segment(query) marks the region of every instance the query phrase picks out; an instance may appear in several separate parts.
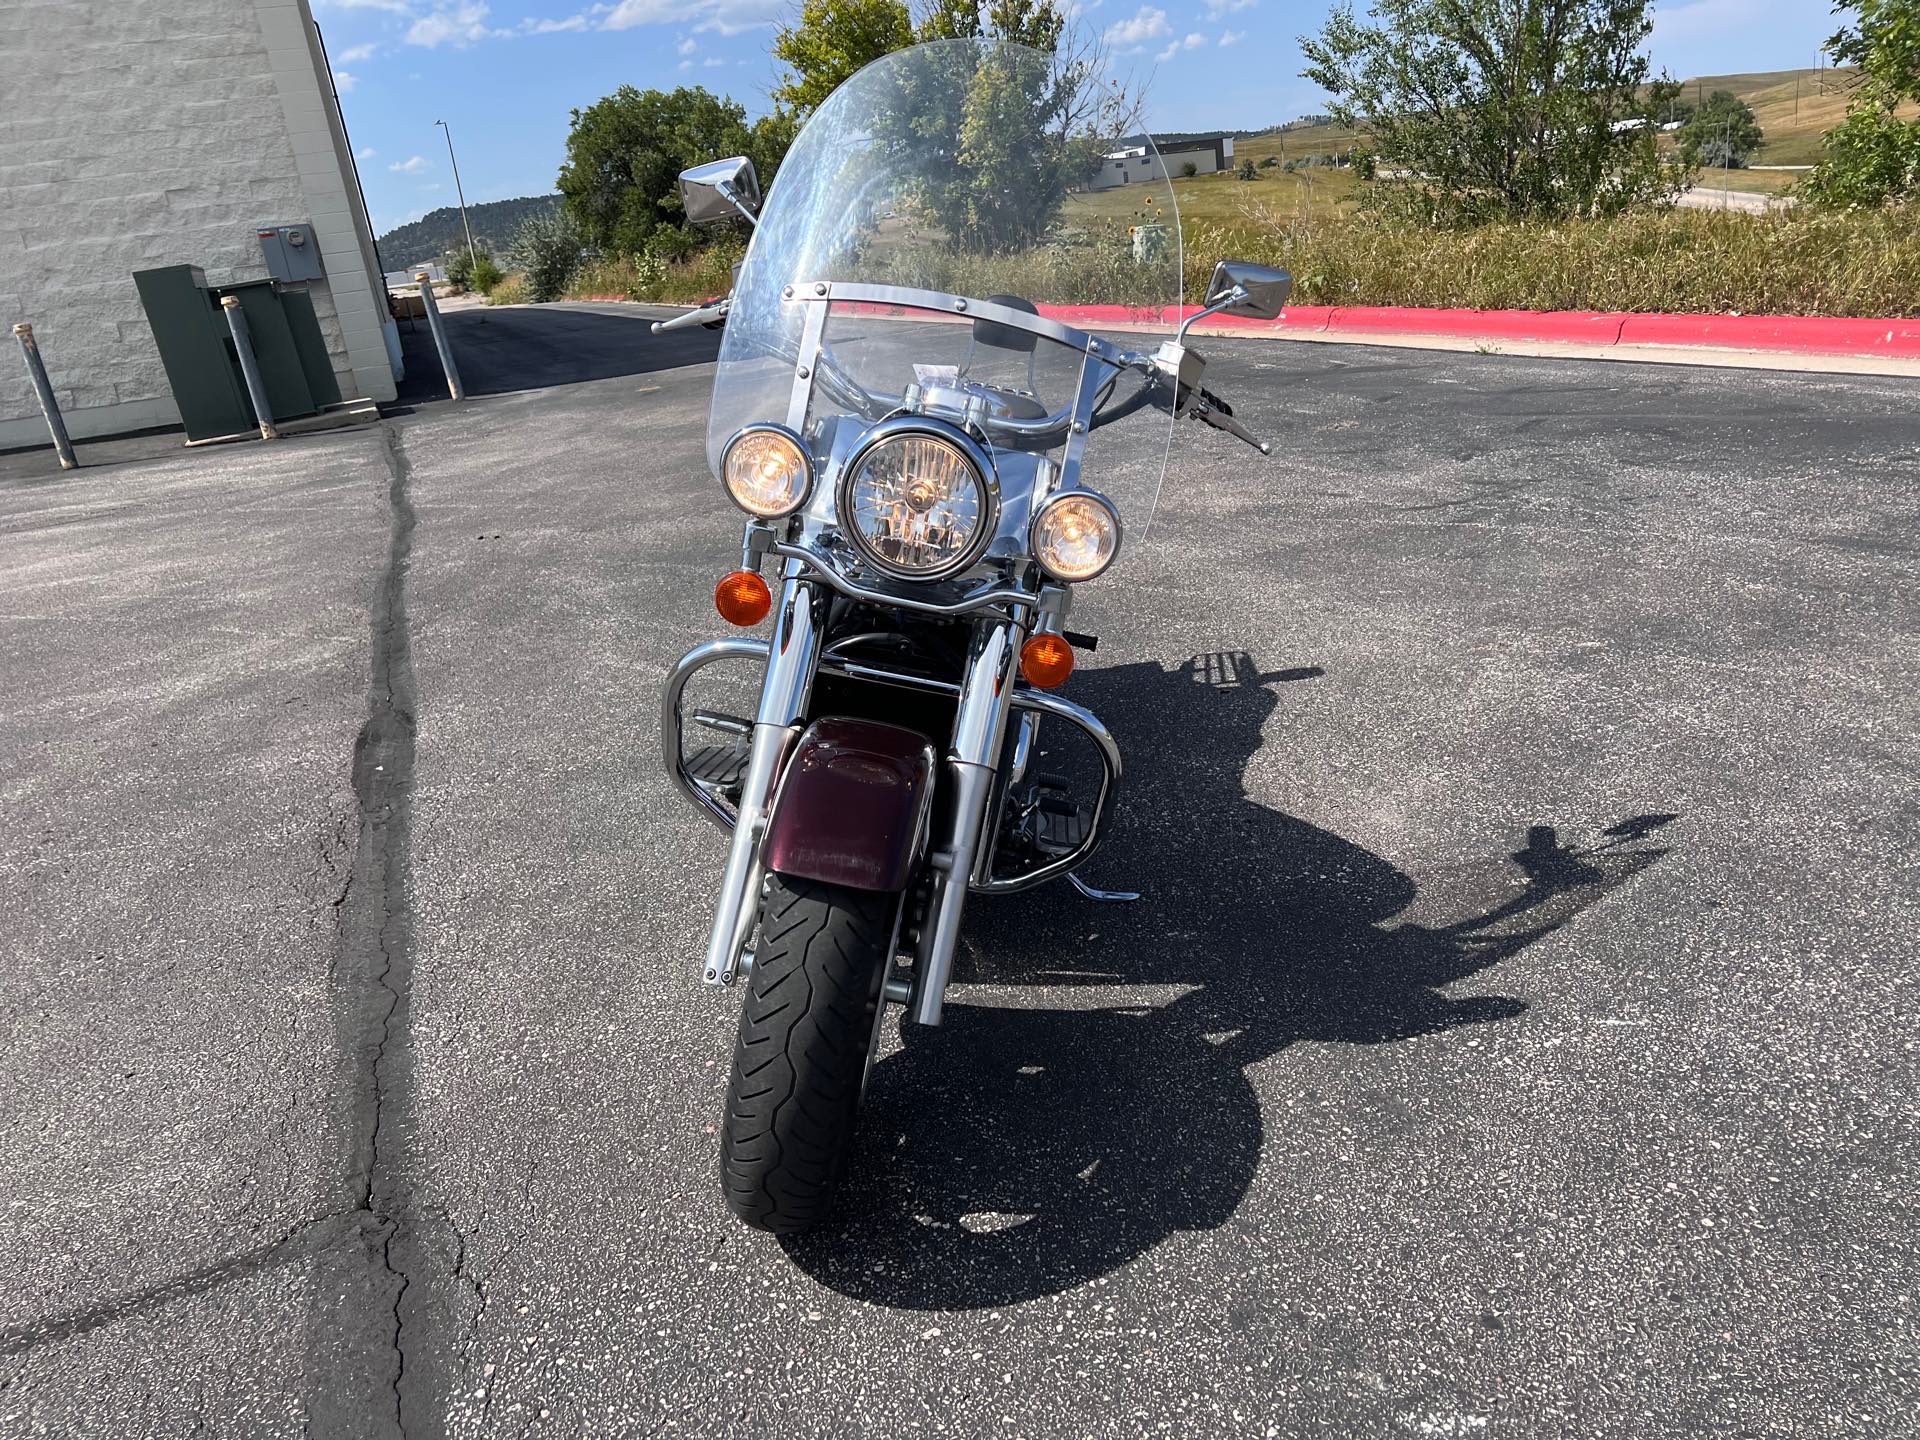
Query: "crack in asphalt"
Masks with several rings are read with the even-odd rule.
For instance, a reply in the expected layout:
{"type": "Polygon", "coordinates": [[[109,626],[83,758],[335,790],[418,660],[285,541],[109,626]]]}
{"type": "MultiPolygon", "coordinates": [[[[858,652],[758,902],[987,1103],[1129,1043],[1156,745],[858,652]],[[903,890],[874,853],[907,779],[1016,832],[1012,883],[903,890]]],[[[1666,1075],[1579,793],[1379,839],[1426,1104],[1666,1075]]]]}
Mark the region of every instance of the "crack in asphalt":
{"type": "Polygon", "coordinates": [[[392,1420],[397,1434],[407,1434],[409,1314],[408,1295],[414,1280],[413,1247],[407,1232],[410,1194],[403,1157],[411,1108],[410,1013],[412,956],[408,848],[416,732],[416,694],[408,625],[406,580],[416,519],[408,491],[412,468],[397,430],[384,425],[382,454],[388,473],[389,546],[384,572],[372,600],[369,712],[353,748],[352,782],[361,818],[354,866],[335,906],[339,916],[337,996],[342,1005],[343,1065],[350,1067],[355,1125],[348,1180],[359,1209],[385,1223],[378,1263],[391,1284],[392,1420]]]}
{"type": "MultiPolygon", "coordinates": [[[[382,424],[381,456],[388,475],[388,546],[371,605],[371,669],[367,716],[355,740],[350,773],[360,823],[352,862],[331,907],[337,926],[332,978],[336,1014],[336,1092],[350,1116],[344,1182],[348,1202],[303,1221],[263,1244],[87,1306],[38,1318],[0,1332],[0,1357],[18,1356],[44,1343],[71,1338],[251,1276],[317,1257],[358,1238],[393,1287],[391,1327],[391,1415],[395,1434],[407,1434],[407,1349],[425,1325],[427,1306],[410,1322],[407,1298],[418,1270],[408,1225],[412,1194],[402,1158],[411,1101],[410,1029],[411,915],[406,888],[417,708],[405,593],[416,516],[408,494],[412,467],[395,428],[382,424]]],[[[309,1364],[309,1398],[337,1381],[328,1366],[309,1364]]],[[[326,1323],[316,1307],[308,1329],[326,1323]]],[[[432,1413],[430,1396],[412,1408],[432,1413]]],[[[351,1318],[343,1313],[332,1316],[332,1329],[351,1318]]],[[[309,1359],[317,1352],[310,1332],[309,1359]]]]}
{"type": "Polygon", "coordinates": [[[370,1220],[383,1225],[385,1219],[357,1209],[334,1212],[304,1221],[264,1245],[158,1281],[131,1292],[106,1299],[96,1304],[31,1321],[0,1333],[0,1357],[15,1357],[41,1344],[80,1336],[118,1321],[143,1314],[170,1302],[203,1294],[231,1282],[313,1257],[341,1243],[370,1220]]]}

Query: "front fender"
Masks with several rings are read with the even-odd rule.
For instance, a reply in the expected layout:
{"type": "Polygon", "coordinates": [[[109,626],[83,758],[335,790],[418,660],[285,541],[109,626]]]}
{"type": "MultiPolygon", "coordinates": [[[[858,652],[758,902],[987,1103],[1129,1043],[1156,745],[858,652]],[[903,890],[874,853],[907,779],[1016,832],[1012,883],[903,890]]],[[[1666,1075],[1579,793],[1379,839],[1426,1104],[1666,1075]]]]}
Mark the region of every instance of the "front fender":
{"type": "Polygon", "coordinates": [[[934,750],[924,735],[901,727],[856,719],[829,717],[814,721],[798,740],[773,803],[764,841],[764,865],[771,872],[867,891],[900,892],[909,882],[933,792],[934,750]]]}

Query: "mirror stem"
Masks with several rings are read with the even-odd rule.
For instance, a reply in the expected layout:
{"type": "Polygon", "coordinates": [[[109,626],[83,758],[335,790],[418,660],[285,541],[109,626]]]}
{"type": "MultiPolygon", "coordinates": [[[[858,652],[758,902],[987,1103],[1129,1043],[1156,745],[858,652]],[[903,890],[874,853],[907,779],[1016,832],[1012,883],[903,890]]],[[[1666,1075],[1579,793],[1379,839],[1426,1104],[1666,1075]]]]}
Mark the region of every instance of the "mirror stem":
{"type": "Polygon", "coordinates": [[[1188,329],[1198,321],[1226,309],[1247,299],[1249,293],[1243,286],[1235,285],[1232,289],[1212,303],[1197,311],[1180,325],[1174,342],[1182,345],[1188,329]]]}
{"type": "Polygon", "coordinates": [[[757,229],[757,219],[754,213],[737,198],[732,187],[723,181],[716,186],[719,194],[748,221],[750,225],[757,229]]]}

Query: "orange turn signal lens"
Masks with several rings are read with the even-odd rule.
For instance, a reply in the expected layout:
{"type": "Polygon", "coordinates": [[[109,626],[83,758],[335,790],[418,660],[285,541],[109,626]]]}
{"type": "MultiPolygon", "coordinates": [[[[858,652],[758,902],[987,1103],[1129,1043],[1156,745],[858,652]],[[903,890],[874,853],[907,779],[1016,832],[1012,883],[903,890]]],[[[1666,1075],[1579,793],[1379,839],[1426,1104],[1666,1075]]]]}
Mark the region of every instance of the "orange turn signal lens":
{"type": "Polygon", "coordinates": [[[742,570],[726,575],[716,586],[715,603],[719,614],[731,624],[743,627],[756,625],[766,618],[770,611],[772,602],[771,592],[765,580],[755,572],[742,570]]]}
{"type": "Polygon", "coordinates": [[[1021,654],[1021,672],[1028,682],[1039,688],[1052,689],[1065,682],[1072,672],[1074,665],[1073,651],[1070,643],[1058,634],[1040,633],[1025,641],[1021,654]]]}

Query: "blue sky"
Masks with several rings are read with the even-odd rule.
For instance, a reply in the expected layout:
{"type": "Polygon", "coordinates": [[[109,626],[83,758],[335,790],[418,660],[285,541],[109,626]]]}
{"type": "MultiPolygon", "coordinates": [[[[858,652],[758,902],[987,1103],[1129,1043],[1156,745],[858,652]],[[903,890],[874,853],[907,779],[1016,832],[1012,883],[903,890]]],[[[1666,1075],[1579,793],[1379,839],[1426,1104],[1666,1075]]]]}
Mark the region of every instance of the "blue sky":
{"type": "MultiPolygon", "coordinates": [[[[799,9],[794,0],[312,0],[332,61],[377,232],[383,231],[456,198],[439,119],[452,126],[468,202],[550,192],[563,151],[570,113],[627,82],[642,88],[697,83],[761,112],[776,70],[767,50],[773,25],[799,9]]],[[[1079,21],[1104,35],[1117,61],[1146,83],[1150,122],[1156,130],[1259,127],[1319,109],[1323,98],[1301,78],[1297,36],[1319,28],[1330,0],[1079,0],[1079,21]]],[[[1678,76],[1809,66],[1835,23],[1826,0],[1658,0],[1653,61],[1678,76]]]]}

